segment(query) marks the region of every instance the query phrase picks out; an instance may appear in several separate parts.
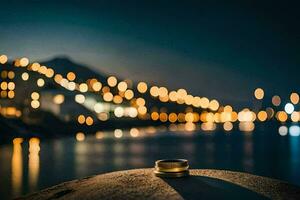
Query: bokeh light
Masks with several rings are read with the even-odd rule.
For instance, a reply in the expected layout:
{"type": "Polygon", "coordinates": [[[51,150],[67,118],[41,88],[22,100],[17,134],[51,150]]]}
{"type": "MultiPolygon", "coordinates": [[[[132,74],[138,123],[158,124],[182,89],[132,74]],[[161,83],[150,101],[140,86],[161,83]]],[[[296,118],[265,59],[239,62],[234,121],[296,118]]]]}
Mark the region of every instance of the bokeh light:
{"type": "Polygon", "coordinates": [[[264,90],[261,88],[257,88],[256,90],[255,88],[254,94],[255,98],[259,100],[263,99],[264,97],[264,90]]]}

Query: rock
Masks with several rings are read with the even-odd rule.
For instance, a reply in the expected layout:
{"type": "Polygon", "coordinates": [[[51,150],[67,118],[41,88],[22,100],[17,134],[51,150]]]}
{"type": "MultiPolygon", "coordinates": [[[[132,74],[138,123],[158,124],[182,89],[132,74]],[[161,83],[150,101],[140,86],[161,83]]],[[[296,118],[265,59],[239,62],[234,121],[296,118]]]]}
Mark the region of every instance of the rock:
{"type": "Polygon", "coordinates": [[[270,199],[300,199],[300,188],[296,186],[277,180],[249,174],[222,170],[216,170],[194,169],[190,170],[190,176],[183,178],[162,178],[156,177],[153,173],[153,169],[137,169],[135,170],[121,171],[109,173],[63,183],[43,190],[42,191],[19,198],[24,200],[65,199],[85,199],[89,200],[108,199],[165,199],[173,200],[180,199],[270,199]]]}

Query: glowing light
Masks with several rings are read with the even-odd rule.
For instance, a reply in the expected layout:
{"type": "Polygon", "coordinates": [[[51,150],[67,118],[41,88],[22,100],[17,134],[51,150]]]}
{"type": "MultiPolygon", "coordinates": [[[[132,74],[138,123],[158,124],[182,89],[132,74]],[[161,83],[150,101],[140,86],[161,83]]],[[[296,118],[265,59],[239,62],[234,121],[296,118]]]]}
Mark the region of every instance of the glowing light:
{"type": "Polygon", "coordinates": [[[40,66],[40,68],[38,70],[39,73],[42,74],[46,74],[47,70],[47,67],[45,66],[40,66]]]}
{"type": "Polygon", "coordinates": [[[213,111],[214,111],[218,110],[219,106],[219,104],[217,100],[211,100],[209,104],[209,109],[213,111]]]}
{"type": "Polygon", "coordinates": [[[2,90],[7,90],[7,82],[3,81],[5,82],[2,82],[0,86],[2,90]]]}
{"type": "Polygon", "coordinates": [[[39,93],[35,92],[32,92],[31,97],[33,100],[38,100],[40,96],[39,93]]]}
{"type": "Polygon", "coordinates": [[[272,104],[275,106],[279,106],[281,103],[281,98],[277,95],[276,95],[272,97],[272,104]]]}
{"type": "Polygon", "coordinates": [[[98,118],[99,120],[103,121],[107,121],[109,118],[109,113],[104,112],[100,112],[102,113],[99,113],[98,118]]]}
{"type": "Polygon", "coordinates": [[[231,131],[233,128],[233,124],[230,122],[228,121],[223,124],[223,129],[226,131],[231,131]]]}
{"type": "Polygon", "coordinates": [[[296,136],[300,136],[300,127],[297,125],[292,125],[291,127],[290,125],[289,132],[290,135],[295,137],[296,136]]]}
{"type": "Polygon", "coordinates": [[[102,103],[96,103],[94,106],[94,110],[97,114],[98,113],[102,112],[104,108],[103,107],[102,103]]]}
{"type": "Polygon", "coordinates": [[[160,113],[159,116],[160,121],[162,122],[166,122],[168,119],[168,115],[165,113],[160,113]]]}
{"type": "Polygon", "coordinates": [[[188,92],[184,89],[178,89],[177,92],[178,98],[183,99],[186,97],[187,93],[188,92]]]}
{"type": "Polygon", "coordinates": [[[38,87],[43,87],[45,83],[44,79],[40,78],[37,80],[37,83],[38,87]]]}
{"type": "Polygon", "coordinates": [[[4,69],[1,73],[1,76],[4,80],[7,76],[8,72],[5,70],[4,69]]]}
{"type": "Polygon", "coordinates": [[[38,71],[40,67],[40,64],[38,63],[32,63],[30,67],[31,70],[34,71],[38,71]]]}
{"type": "Polygon", "coordinates": [[[76,94],[75,97],[75,101],[78,103],[83,104],[85,101],[85,96],[81,94],[76,94]]]}
{"type": "Polygon", "coordinates": [[[50,68],[48,68],[45,75],[47,75],[45,76],[49,78],[53,77],[54,73],[54,70],[50,68]]]}
{"type": "Polygon", "coordinates": [[[113,102],[116,104],[121,104],[123,102],[123,98],[119,95],[115,95],[113,98],[113,102]]]}
{"type": "Polygon", "coordinates": [[[278,133],[282,136],[286,136],[288,132],[288,128],[285,126],[280,126],[278,130],[278,133]]]}
{"type": "Polygon", "coordinates": [[[140,99],[139,97],[136,101],[136,104],[139,106],[144,106],[145,104],[145,100],[144,99],[140,97],[140,99]]]}
{"type": "Polygon", "coordinates": [[[83,115],[79,115],[77,119],[78,123],[80,124],[84,124],[85,122],[85,116],[83,115]]]}
{"type": "Polygon", "coordinates": [[[80,93],[81,92],[87,92],[88,90],[88,85],[85,83],[81,83],[79,86],[80,93]]]}
{"type": "Polygon", "coordinates": [[[177,93],[176,91],[171,91],[169,94],[169,99],[174,102],[178,100],[177,93]]]}
{"type": "Polygon", "coordinates": [[[169,117],[169,121],[172,123],[175,123],[177,120],[177,114],[175,113],[170,113],[168,119],[169,117]]]}
{"type": "Polygon", "coordinates": [[[114,132],[114,136],[117,138],[121,138],[123,135],[123,131],[120,129],[115,129],[114,132]]]}
{"type": "Polygon", "coordinates": [[[159,118],[159,114],[156,112],[152,112],[151,115],[151,119],[155,121],[157,121],[159,118]]]}
{"type": "Polygon", "coordinates": [[[102,89],[102,92],[105,93],[110,92],[110,88],[108,86],[104,86],[102,89]]]}
{"type": "Polygon", "coordinates": [[[118,86],[117,85],[119,91],[124,92],[126,91],[128,87],[126,82],[124,81],[123,81],[119,83],[118,86]]]}
{"type": "Polygon", "coordinates": [[[65,99],[64,95],[60,94],[58,94],[53,97],[53,102],[56,104],[62,104],[63,103],[65,99]]]}
{"type": "Polygon", "coordinates": [[[29,63],[29,59],[25,57],[21,58],[19,62],[20,62],[20,66],[22,67],[26,67],[29,63]]]}
{"type": "Polygon", "coordinates": [[[10,82],[7,84],[7,88],[10,90],[14,90],[15,88],[15,83],[14,82],[10,82]]]}
{"type": "Polygon", "coordinates": [[[92,89],[95,91],[100,91],[102,87],[102,84],[99,82],[95,82],[94,84],[93,82],[92,89]]]}
{"type": "Polygon", "coordinates": [[[70,81],[74,81],[76,78],[76,74],[73,72],[68,72],[67,75],[67,79],[70,81]]]}
{"type": "Polygon", "coordinates": [[[193,122],[194,121],[194,117],[193,113],[189,112],[190,113],[186,113],[185,117],[185,121],[188,122],[193,122]]]}
{"type": "Polygon", "coordinates": [[[22,80],[27,81],[29,78],[29,74],[26,72],[24,72],[24,74],[23,72],[21,76],[22,80]]]}
{"type": "Polygon", "coordinates": [[[229,112],[229,113],[233,111],[233,109],[230,105],[226,105],[224,108],[224,112],[229,112]]]}
{"type": "Polygon", "coordinates": [[[139,82],[137,86],[137,88],[138,92],[143,93],[145,93],[147,91],[148,87],[146,83],[144,82],[139,82]]]}
{"type": "Polygon", "coordinates": [[[294,122],[298,122],[300,120],[300,116],[299,112],[293,112],[291,115],[291,120],[294,122]]]}
{"type": "Polygon", "coordinates": [[[255,113],[247,109],[244,109],[244,110],[238,113],[238,120],[241,122],[250,122],[255,120],[256,118],[256,117],[255,113]]]}
{"type": "Polygon", "coordinates": [[[128,108],[126,110],[127,115],[132,118],[135,118],[138,114],[138,112],[136,108],[132,107],[128,108]]]}
{"type": "Polygon", "coordinates": [[[159,96],[159,100],[162,102],[168,102],[169,100],[169,99],[168,95],[164,96],[159,96]]]}
{"type": "Polygon", "coordinates": [[[7,96],[7,91],[1,91],[1,97],[4,98],[7,96]]]}
{"type": "Polygon", "coordinates": [[[15,77],[15,73],[13,71],[9,71],[7,76],[8,76],[9,79],[13,79],[15,77]]]}
{"type": "Polygon", "coordinates": [[[196,125],[195,124],[191,122],[187,122],[186,124],[185,122],[185,127],[184,127],[186,131],[194,131],[196,129],[196,125]]]}
{"type": "Polygon", "coordinates": [[[10,99],[14,98],[15,94],[15,92],[13,91],[9,91],[7,95],[9,99],[10,97],[10,99]]]}
{"type": "Polygon", "coordinates": [[[201,124],[201,129],[204,131],[214,131],[216,128],[216,124],[212,122],[206,122],[201,124]]]}
{"type": "Polygon", "coordinates": [[[204,97],[202,98],[201,99],[200,105],[202,109],[203,107],[205,109],[209,107],[209,99],[205,97],[204,97]]]}
{"type": "Polygon", "coordinates": [[[192,106],[193,105],[195,107],[200,107],[201,105],[201,98],[197,96],[193,98],[192,106]]]}
{"type": "Polygon", "coordinates": [[[94,121],[93,118],[89,116],[85,119],[87,120],[85,121],[88,126],[94,125],[93,124],[94,121]]]}
{"type": "Polygon", "coordinates": [[[103,97],[104,101],[105,101],[109,102],[113,100],[113,94],[109,92],[108,92],[104,94],[103,97]]]}
{"type": "Polygon", "coordinates": [[[130,131],[130,135],[133,137],[138,137],[139,135],[139,130],[136,128],[131,128],[130,131]]]}
{"type": "Polygon", "coordinates": [[[119,118],[122,117],[123,117],[124,113],[124,109],[121,107],[117,107],[116,109],[115,107],[114,114],[115,116],[119,118]]]}
{"type": "Polygon", "coordinates": [[[85,140],[85,134],[81,132],[78,132],[76,135],[76,140],[80,142],[85,140]]]}
{"type": "Polygon", "coordinates": [[[184,99],[185,104],[190,105],[193,103],[194,97],[191,95],[186,95],[184,99]]]}
{"type": "Polygon", "coordinates": [[[13,193],[14,197],[21,195],[22,191],[22,187],[23,169],[23,164],[22,149],[22,145],[23,139],[21,138],[15,138],[13,141],[13,151],[11,163],[12,164],[11,169],[12,188],[13,193]]]}
{"type": "Polygon", "coordinates": [[[125,94],[125,98],[128,100],[132,99],[134,96],[134,92],[131,90],[126,90],[125,94]]]}
{"type": "Polygon", "coordinates": [[[60,83],[63,78],[62,75],[58,74],[57,73],[54,77],[54,79],[56,83],[60,83]]]}
{"type": "Polygon", "coordinates": [[[97,140],[102,139],[104,138],[104,133],[100,131],[97,131],[95,135],[96,139],[99,139],[97,140]]]}
{"type": "Polygon", "coordinates": [[[0,55],[0,64],[5,64],[6,63],[8,59],[6,55],[0,55]]]}
{"type": "Polygon", "coordinates": [[[74,82],[69,82],[67,86],[67,89],[71,91],[74,91],[76,88],[76,83],[74,82]]]}
{"type": "Polygon", "coordinates": [[[288,118],[287,114],[285,112],[281,111],[280,111],[278,112],[277,113],[277,119],[281,122],[285,122],[288,118]]]}
{"type": "Polygon", "coordinates": [[[245,122],[241,122],[240,121],[239,126],[240,131],[247,132],[252,132],[254,130],[255,126],[253,122],[249,121],[243,121],[245,122]]]}
{"type": "Polygon", "coordinates": [[[109,76],[111,77],[108,77],[107,82],[110,87],[115,87],[117,84],[117,78],[113,76],[109,76]]]}
{"type": "Polygon", "coordinates": [[[147,113],[147,108],[144,106],[140,106],[140,108],[139,106],[137,110],[140,115],[143,115],[147,113]]]}
{"type": "Polygon", "coordinates": [[[260,100],[264,98],[264,90],[262,88],[258,88],[254,91],[254,95],[256,99],[260,100]]]}
{"type": "Polygon", "coordinates": [[[160,87],[158,91],[160,97],[164,97],[168,95],[168,91],[166,87],[160,87]]]}
{"type": "Polygon", "coordinates": [[[29,143],[29,152],[28,169],[28,173],[29,187],[31,188],[35,188],[37,185],[39,170],[39,160],[40,144],[40,140],[37,138],[30,138],[29,143]]]}
{"type": "Polygon", "coordinates": [[[37,109],[40,105],[39,101],[37,100],[32,100],[31,102],[31,106],[32,108],[37,109]]]}
{"type": "Polygon", "coordinates": [[[266,120],[268,116],[266,111],[260,111],[257,115],[258,118],[261,122],[266,121],[266,120]]]}
{"type": "Polygon", "coordinates": [[[160,96],[159,95],[159,88],[156,86],[152,86],[150,89],[150,94],[154,97],[160,96]]]}
{"type": "Polygon", "coordinates": [[[294,104],[298,104],[299,102],[299,97],[298,93],[291,93],[290,97],[290,101],[294,104]]]}
{"type": "Polygon", "coordinates": [[[284,109],[287,114],[291,114],[294,110],[294,105],[290,103],[287,103],[284,108],[284,109]]]}

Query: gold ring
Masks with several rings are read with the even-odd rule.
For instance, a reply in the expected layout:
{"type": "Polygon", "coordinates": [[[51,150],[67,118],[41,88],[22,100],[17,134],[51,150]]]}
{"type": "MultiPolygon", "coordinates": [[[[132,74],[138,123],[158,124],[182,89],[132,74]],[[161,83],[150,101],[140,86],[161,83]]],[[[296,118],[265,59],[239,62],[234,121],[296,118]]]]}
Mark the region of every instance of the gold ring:
{"type": "Polygon", "coordinates": [[[155,166],[159,168],[161,167],[167,169],[174,168],[187,167],[188,165],[188,161],[185,159],[167,159],[163,160],[159,160],[155,162],[155,166]]]}
{"type": "Polygon", "coordinates": [[[188,161],[184,159],[167,159],[163,160],[159,160],[155,162],[155,170],[154,172],[156,176],[163,177],[169,177],[171,178],[188,176],[189,174],[189,168],[188,161]]]}
{"type": "Polygon", "coordinates": [[[185,171],[189,169],[189,166],[185,166],[187,167],[179,167],[169,168],[155,167],[156,171],[165,172],[180,172],[185,171]]]}

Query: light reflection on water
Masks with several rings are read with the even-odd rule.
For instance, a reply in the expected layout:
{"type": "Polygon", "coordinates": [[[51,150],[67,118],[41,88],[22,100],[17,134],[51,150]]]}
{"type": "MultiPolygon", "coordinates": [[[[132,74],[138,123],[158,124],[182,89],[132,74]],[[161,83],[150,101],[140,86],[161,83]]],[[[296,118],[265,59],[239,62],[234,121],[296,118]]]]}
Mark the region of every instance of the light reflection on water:
{"type": "Polygon", "coordinates": [[[22,194],[22,189],[23,171],[23,165],[22,148],[21,143],[22,145],[23,139],[19,138],[16,139],[14,139],[13,144],[13,153],[11,161],[12,168],[11,173],[11,181],[13,194],[13,197],[16,197],[22,194]]]}
{"type": "Polygon", "coordinates": [[[275,127],[266,131],[264,127],[257,127],[255,131],[243,133],[238,131],[224,132],[180,132],[178,128],[171,127],[173,131],[159,130],[155,133],[152,128],[144,129],[122,130],[122,138],[115,138],[114,131],[103,132],[93,135],[86,135],[78,140],[77,136],[58,139],[39,140],[38,138],[24,139],[20,138],[14,139],[12,145],[0,145],[0,172],[1,176],[0,183],[0,197],[15,197],[66,181],[91,175],[112,171],[135,168],[152,167],[155,160],[165,158],[187,158],[192,168],[207,168],[228,169],[238,171],[243,171],[285,180],[300,185],[299,179],[300,157],[300,137],[296,137],[295,133],[290,134],[290,130],[297,132],[298,128],[283,128],[275,127]],[[284,136],[281,131],[286,129],[289,133],[284,136]]]}

